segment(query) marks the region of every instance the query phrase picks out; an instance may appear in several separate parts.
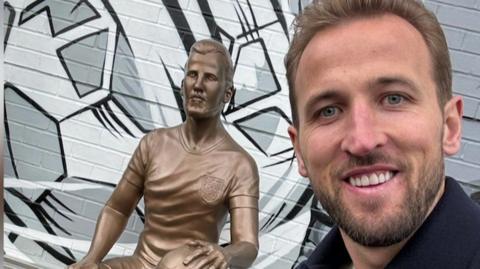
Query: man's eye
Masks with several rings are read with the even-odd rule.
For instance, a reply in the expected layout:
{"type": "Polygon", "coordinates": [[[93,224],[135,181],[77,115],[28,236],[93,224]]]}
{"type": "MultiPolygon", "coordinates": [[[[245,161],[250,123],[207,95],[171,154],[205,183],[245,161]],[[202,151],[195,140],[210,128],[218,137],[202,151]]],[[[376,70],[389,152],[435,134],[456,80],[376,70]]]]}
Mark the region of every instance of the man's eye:
{"type": "Polygon", "coordinates": [[[403,102],[405,98],[402,96],[398,94],[393,94],[386,96],[386,97],[385,101],[390,105],[397,105],[403,102]]]}
{"type": "Polygon", "coordinates": [[[213,75],[208,75],[207,78],[208,80],[215,81],[217,80],[217,77],[213,75]]]}
{"type": "Polygon", "coordinates": [[[323,118],[330,118],[338,114],[338,108],[333,106],[329,106],[324,108],[323,108],[319,111],[318,115],[323,118]]]}

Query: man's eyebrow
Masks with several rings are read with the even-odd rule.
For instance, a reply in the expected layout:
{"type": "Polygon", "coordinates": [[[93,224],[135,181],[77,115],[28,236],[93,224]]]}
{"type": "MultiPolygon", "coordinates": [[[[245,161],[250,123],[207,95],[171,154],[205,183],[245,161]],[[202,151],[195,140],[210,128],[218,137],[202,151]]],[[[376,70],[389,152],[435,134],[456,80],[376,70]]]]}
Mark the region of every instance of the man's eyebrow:
{"type": "Polygon", "coordinates": [[[378,84],[383,85],[398,84],[406,86],[412,89],[413,90],[419,90],[419,88],[417,84],[412,80],[406,77],[398,75],[393,75],[391,76],[384,76],[376,78],[371,84],[372,88],[373,87],[378,84]]]}
{"type": "Polygon", "coordinates": [[[320,93],[316,94],[308,99],[306,104],[305,107],[305,114],[308,114],[308,111],[318,102],[326,100],[339,99],[341,98],[341,95],[338,90],[332,89],[326,89],[328,90],[323,90],[320,93]]]}

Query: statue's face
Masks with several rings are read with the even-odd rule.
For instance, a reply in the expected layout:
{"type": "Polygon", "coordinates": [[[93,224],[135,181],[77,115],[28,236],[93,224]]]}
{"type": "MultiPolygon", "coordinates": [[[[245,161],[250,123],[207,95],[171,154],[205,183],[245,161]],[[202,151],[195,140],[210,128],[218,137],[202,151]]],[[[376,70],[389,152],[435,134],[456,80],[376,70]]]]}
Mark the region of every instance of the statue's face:
{"type": "Polygon", "coordinates": [[[224,63],[221,58],[221,54],[212,52],[204,54],[197,53],[193,53],[189,59],[186,68],[185,76],[183,84],[184,98],[184,105],[187,116],[195,118],[205,118],[218,117],[223,109],[225,103],[229,101],[232,93],[231,88],[227,89],[226,76],[226,68],[224,63]]]}

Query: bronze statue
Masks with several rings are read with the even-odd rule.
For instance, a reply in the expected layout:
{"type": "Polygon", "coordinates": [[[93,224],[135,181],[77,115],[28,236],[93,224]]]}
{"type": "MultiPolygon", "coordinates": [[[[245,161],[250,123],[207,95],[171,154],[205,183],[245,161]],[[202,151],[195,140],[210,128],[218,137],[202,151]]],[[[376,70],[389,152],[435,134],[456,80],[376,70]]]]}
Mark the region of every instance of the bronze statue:
{"type": "Polygon", "coordinates": [[[220,113],[234,93],[233,82],[233,68],[229,53],[221,43],[213,40],[200,40],[192,46],[185,68],[185,76],[182,82],[182,91],[187,119],[179,126],[153,130],[142,138],[117,186],[99,216],[93,240],[86,256],[80,261],[68,267],[69,269],[88,268],[130,269],[147,268],[179,269],[184,268],[201,269],[247,268],[253,263],[258,251],[258,170],[252,157],[235,142],[225,130],[220,120],[220,113]],[[143,195],[145,206],[145,223],[136,250],[132,256],[102,260],[121,234],[132,212],[143,195]],[[219,236],[228,212],[231,219],[231,243],[223,248],[218,245],[219,236]]]}

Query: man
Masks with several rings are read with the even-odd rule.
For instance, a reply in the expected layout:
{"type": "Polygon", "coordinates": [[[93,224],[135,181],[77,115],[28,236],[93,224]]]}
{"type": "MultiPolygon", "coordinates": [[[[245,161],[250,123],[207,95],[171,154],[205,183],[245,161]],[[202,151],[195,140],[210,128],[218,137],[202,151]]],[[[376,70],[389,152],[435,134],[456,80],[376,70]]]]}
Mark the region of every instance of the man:
{"type": "Polygon", "coordinates": [[[185,76],[182,82],[182,91],[187,119],[183,124],[172,128],[157,129],[147,134],[140,142],[121,180],[99,216],[93,241],[85,258],[68,268],[169,268],[174,269],[187,268],[198,269],[202,268],[223,269],[231,266],[235,268],[246,268],[252,264],[258,252],[258,171],[254,161],[227,133],[220,120],[220,114],[224,106],[234,94],[233,81],[233,68],[229,53],[221,43],[211,40],[200,40],[192,46],[185,69],[185,76]],[[143,195],[145,206],[145,226],[140,236],[136,250],[132,256],[115,258],[101,262],[121,233],[138,202],[143,195]],[[225,247],[218,246],[219,235],[225,221],[228,210],[231,218],[231,244],[225,247]]]}
{"type": "Polygon", "coordinates": [[[295,34],[285,61],[290,91],[293,125],[288,130],[298,159],[299,173],[309,178],[316,196],[337,225],[326,236],[309,257],[297,268],[353,268],[357,269],[394,268],[480,268],[480,210],[465,194],[458,184],[444,174],[444,155],[454,155],[460,146],[463,103],[460,97],[452,97],[451,67],[445,37],[435,17],[419,2],[412,0],[318,0],[306,8],[296,20],[295,34]]]}

